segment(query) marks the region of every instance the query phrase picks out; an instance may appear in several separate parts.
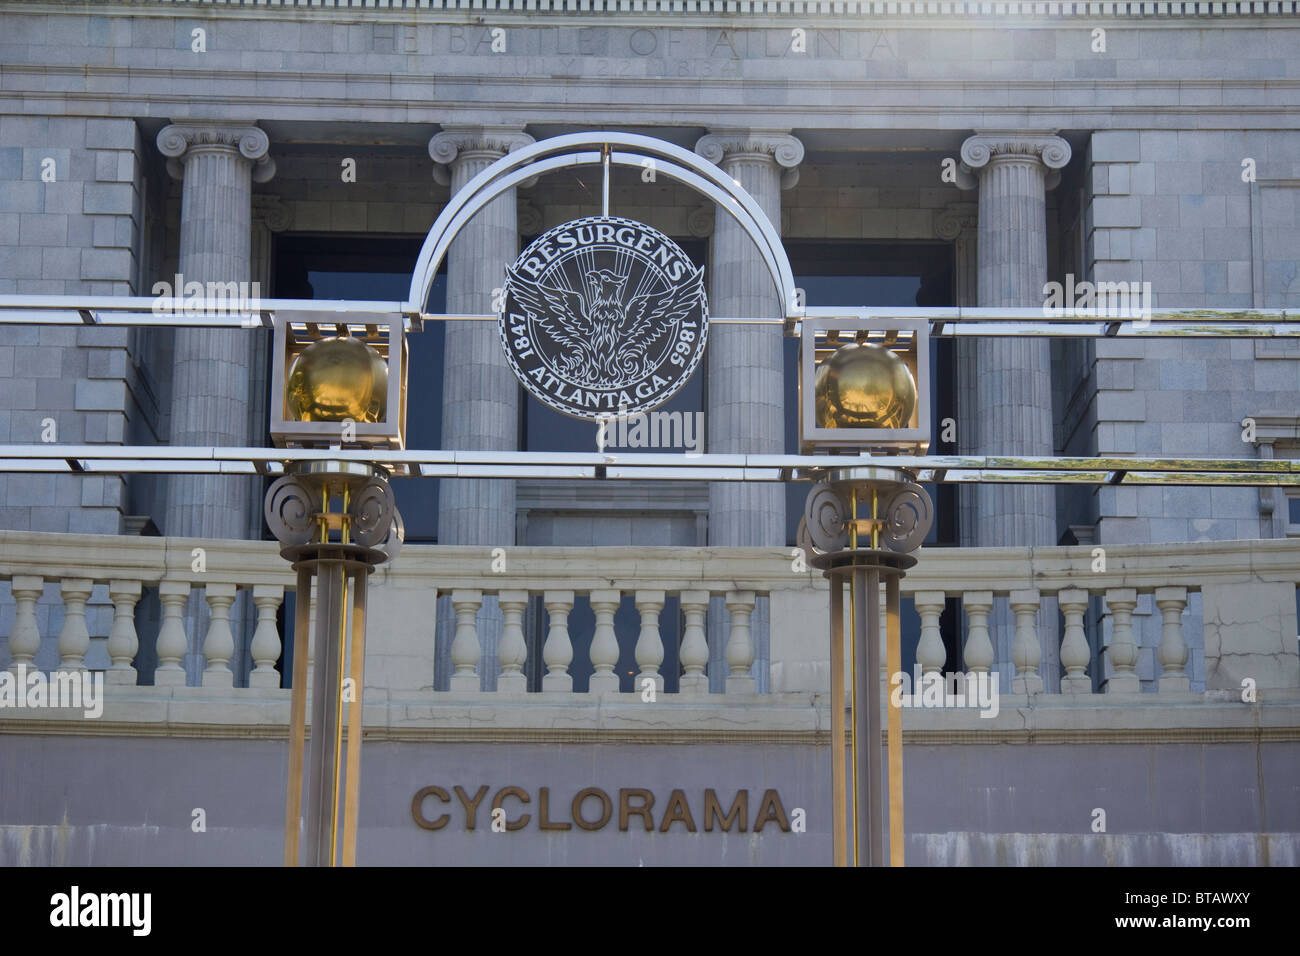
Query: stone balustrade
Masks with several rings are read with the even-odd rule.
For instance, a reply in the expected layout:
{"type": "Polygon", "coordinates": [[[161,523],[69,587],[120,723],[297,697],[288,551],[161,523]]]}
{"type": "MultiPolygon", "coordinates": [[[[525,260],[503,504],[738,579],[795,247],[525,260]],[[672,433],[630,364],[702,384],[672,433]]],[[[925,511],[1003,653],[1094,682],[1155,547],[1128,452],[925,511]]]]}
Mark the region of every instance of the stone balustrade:
{"type": "MultiPolygon", "coordinates": [[[[823,694],[828,688],[826,583],[790,549],[514,548],[496,556],[485,548],[408,546],[392,568],[382,568],[372,577],[366,688],[389,700],[468,696],[518,697],[531,691],[591,700],[620,694],[620,656],[632,647],[632,692],[721,702],[755,695],[755,648],[749,624],[759,598],[769,599],[771,694],[823,694]],[[483,691],[479,628],[486,597],[493,596],[503,618],[494,691],[483,691]],[[435,617],[439,595],[449,597],[455,618],[446,692],[435,691],[435,617]],[[726,694],[710,696],[705,673],[715,642],[722,642],[726,694]],[[589,645],[575,651],[570,616],[584,604],[596,622],[589,645]],[[665,606],[673,606],[676,674],[665,674],[665,606]],[[716,598],[726,607],[721,634],[708,632],[709,606],[716,598]],[[575,695],[575,658],[581,658],[588,687],[575,695]]],[[[1239,692],[1247,680],[1258,690],[1300,688],[1295,615],[1300,549],[1289,541],[1224,541],[1119,547],[928,549],[902,583],[905,619],[915,612],[911,643],[918,671],[1004,672],[1003,694],[1184,694],[1194,687],[1239,692]],[[960,659],[940,620],[961,602],[960,659]],[[995,635],[993,608],[1006,602],[1012,633],[995,635]],[[1054,597],[1060,621],[1040,622],[1044,597],[1054,597]],[[1045,622],[1056,635],[1055,655],[1047,655],[1040,635],[1045,622]],[[1196,676],[1190,665],[1194,648],[1203,660],[1196,676]]],[[[103,669],[112,694],[141,683],[170,688],[173,696],[200,692],[186,684],[185,656],[202,655],[202,688],[228,688],[235,696],[283,695],[278,662],[287,621],[277,619],[296,579],[274,543],[0,532],[0,668],[103,669]],[[188,634],[184,608],[192,593],[201,594],[210,611],[205,635],[188,634]],[[252,633],[236,633],[229,610],[242,590],[257,610],[252,633]],[[229,666],[237,657],[246,661],[239,674],[229,666]]]]}

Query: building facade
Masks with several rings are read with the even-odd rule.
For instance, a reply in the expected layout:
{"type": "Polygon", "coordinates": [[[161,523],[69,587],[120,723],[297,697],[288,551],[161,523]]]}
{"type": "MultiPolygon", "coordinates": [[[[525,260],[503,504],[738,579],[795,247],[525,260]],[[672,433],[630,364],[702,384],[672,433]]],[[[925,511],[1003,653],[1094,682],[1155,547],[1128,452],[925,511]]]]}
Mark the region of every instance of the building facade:
{"type": "MultiPolygon", "coordinates": [[[[448,200],[498,157],[558,134],[609,129],[642,133],[692,150],[742,183],[777,228],[809,306],[1044,308],[1050,289],[1132,283],[1155,309],[1293,309],[1300,305],[1300,13],[1295,2],[840,2],[737,0],[12,2],[0,13],[0,295],[147,296],[188,283],[257,283],[263,297],[401,301],[423,238],[448,200]]],[[[359,857],[367,863],[828,863],[831,857],[826,584],[793,551],[804,484],[405,478],[395,481],[408,541],[397,563],[376,573],[365,692],[367,737],[359,857]],[[487,825],[489,803],[526,823],[501,835],[487,825]],[[653,702],[638,689],[645,673],[661,677],[653,702]]],[[[1001,707],[905,712],[908,863],[1295,863],[1300,842],[1300,665],[1297,650],[1300,502],[1287,488],[1116,486],[936,486],[936,525],[905,585],[904,667],[997,673],[1001,707]]],[[[29,474],[0,474],[0,667],[106,671],[103,716],[0,707],[0,862],[278,862],[288,705],[282,640],[293,619],[293,578],[263,524],[259,476],[29,474]],[[101,773],[122,779],[112,793],[84,786],[101,773]]],[[[932,453],[977,455],[1297,458],[1300,349],[1291,338],[1002,338],[937,339],[932,364],[932,453]]],[[[270,332],[260,329],[58,326],[0,325],[0,443],[268,446],[270,332]]],[[[494,323],[452,319],[411,334],[408,448],[594,452],[597,431],[529,399],[509,372],[494,323]]],[[[645,447],[672,453],[796,453],[796,344],[770,326],[717,324],[703,366],[670,405],[683,428],[645,447]]],[[[508,263],[545,229],[602,210],[598,167],[542,175],[494,201],[460,232],[425,307],[431,314],[489,314],[508,263]]],[[[751,242],[725,211],[650,167],[614,173],[609,211],[665,232],[705,271],[712,315],[775,316],[778,297],[751,242]]]]}

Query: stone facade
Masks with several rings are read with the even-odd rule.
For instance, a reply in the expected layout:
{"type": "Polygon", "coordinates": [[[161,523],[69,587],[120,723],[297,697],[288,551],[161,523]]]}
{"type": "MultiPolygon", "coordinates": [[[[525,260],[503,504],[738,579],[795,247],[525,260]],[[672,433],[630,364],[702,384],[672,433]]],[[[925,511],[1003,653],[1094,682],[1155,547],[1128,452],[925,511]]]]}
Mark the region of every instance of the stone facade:
{"type": "MultiPolygon", "coordinates": [[[[504,0],[469,21],[453,0],[362,7],[340,1],[51,4],[11,0],[0,13],[0,294],[149,295],[159,279],[256,280],[274,295],[276,237],[422,237],[453,193],[494,158],[527,142],[578,130],[629,129],[666,139],[716,162],[753,194],[786,239],[952,244],[952,304],[1038,307],[1046,281],[1150,283],[1154,308],[1296,308],[1300,303],[1300,64],[1296,0],[1211,3],[767,2],[763,0],[593,0],[574,11],[555,0],[504,0]]],[[[1091,550],[1186,542],[1248,554],[1253,540],[1286,537],[1289,503],[1282,488],[962,488],[960,542],[1001,549],[1077,544],[1060,585],[1038,594],[1031,562],[949,594],[988,612],[996,670],[1023,692],[1016,614],[1039,629],[1038,679],[1049,694],[1080,689],[1060,672],[1061,619],[1086,627],[1098,687],[1108,693],[1229,691],[1254,672],[1278,675],[1273,688],[1295,688],[1294,581],[1282,573],[1241,592],[1235,579],[1089,584],[1091,550]]],[[[1300,458],[1300,348],[1290,341],[1197,339],[981,340],[955,343],[956,447],[963,453],[1300,458]]],[[[0,443],[260,444],[268,415],[267,342],[263,332],[0,326],[0,443]]],[[[567,488],[498,480],[442,488],[440,545],[781,547],[784,502],[775,486],[567,488]]],[[[0,531],[76,534],[260,538],[260,483],[250,479],[0,475],[0,531]]],[[[376,638],[375,692],[405,700],[449,688],[457,610],[476,623],[481,658],[455,690],[495,692],[501,616],[492,587],[471,581],[439,601],[420,585],[374,615],[393,634],[376,638]]],[[[727,647],[710,640],[707,672],[713,693],[820,694],[825,681],[821,621],[807,608],[773,601],[738,570],[713,590],[707,632],[725,633],[735,607],[752,616],[752,676],[728,671],[727,647]]],[[[0,634],[36,641],[33,663],[52,669],[72,642],[90,667],[104,667],[122,578],[64,572],[0,574],[0,634]],[[85,649],[66,612],[84,599],[90,637],[85,649]]],[[[448,266],[448,311],[487,312],[494,280],[523,237],[600,208],[597,172],[527,182],[483,213],[455,242],[448,266]]],[[[771,311],[776,297],[735,223],[687,187],[619,171],[611,211],[707,244],[713,314],[771,311]]],[[[769,329],[715,327],[704,401],[711,452],[783,452],[780,340],[769,329]]],[[[519,448],[519,399],[486,323],[448,328],[440,418],[445,448],[519,448]]],[[[982,860],[1037,851],[1016,841],[935,831],[908,847],[929,862],[982,860]]],[[[232,579],[235,684],[256,668],[250,586],[232,579]]],[[[183,674],[170,644],[164,681],[203,684],[206,614],[194,591],[183,674]]],[[[163,613],[155,579],[131,607],[143,635],[139,663],[152,674],[163,613]]],[[[1256,850],[1227,836],[1201,854],[1227,862],[1254,862],[1256,850]]],[[[918,615],[937,629],[943,582],[915,595],[918,615]]],[[[1090,851],[1063,842],[1054,859],[1091,861],[1090,851]]],[[[971,818],[968,829],[1004,833],[1005,820],[971,818]]],[[[183,541],[165,560],[173,572],[188,562],[183,541]]],[[[1133,720],[1134,735],[1168,728],[1133,720]]],[[[767,861],[805,859],[779,847],[767,861]]],[[[0,641],[0,667],[19,657],[0,641]]],[[[1179,859],[1176,839],[1155,856],[1179,859]]],[[[1294,861],[1290,842],[1270,853],[1294,861]]]]}

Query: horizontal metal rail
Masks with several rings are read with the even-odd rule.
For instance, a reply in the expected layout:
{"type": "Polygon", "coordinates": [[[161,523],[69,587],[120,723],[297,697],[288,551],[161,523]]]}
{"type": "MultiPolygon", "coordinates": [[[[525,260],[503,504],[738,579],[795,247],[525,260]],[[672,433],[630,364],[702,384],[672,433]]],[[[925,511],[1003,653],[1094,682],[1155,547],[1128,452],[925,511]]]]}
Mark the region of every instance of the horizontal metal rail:
{"type": "Polygon", "coordinates": [[[0,444],[0,473],[60,473],[119,474],[140,473],[283,474],[292,463],[315,461],[372,462],[398,473],[427,478],[656,479],[708,481],[768,481],[815,480],[831,469],[866,467],[904,469],[926,483],[1051,483],[1097,485],[1216,485],[1267,486],[1300,484],[1300,459],[1112,458],[1041,458],[1013,456],[727,455],[707,454],[524,452],[409,450],[276,449],[205,446],[151,446],[0,444]]]}
{"type": "MultiPolygon", "coordinates": [[[[933,337],[999,336],[1094,337],[1300,337],[1300,313],[1279,309],[1166,309],[1143,314],[1125,310],[1047,310],[1040,308],[859,308],[810,306],[803,311],[803,318],[854,317],[869,323],[872,319],[905,318],[928,320],[933,337]]],[[[0,325],[54,325],[270,328],[277,313],[288,313],[290,319],[319,321],[321,312],[337,316],[337,322],[360,326],[379,318],[389,319],[401,314],[405,330],[416,333],[429,321],[499,321],[496,313],[438,314],[404,312],[401,302],[281,299],[251,299],[244,303],[219,298],[199,301],[186,298],[93,296],[0,295],[0,325]]],[[[710,323],[772,325],[796,334],[800,320],[777,317],[715,317],[710,323]]]]}

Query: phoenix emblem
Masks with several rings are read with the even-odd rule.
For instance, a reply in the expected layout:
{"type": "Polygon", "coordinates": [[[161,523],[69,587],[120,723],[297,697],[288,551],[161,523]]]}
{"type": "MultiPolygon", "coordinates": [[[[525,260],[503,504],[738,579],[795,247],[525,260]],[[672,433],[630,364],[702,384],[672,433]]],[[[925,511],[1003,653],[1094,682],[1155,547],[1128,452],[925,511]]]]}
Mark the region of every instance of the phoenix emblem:
{"type": "Polygon", "coordinates": [[[530,280],[514,267],[507,270],[509,292],[558,347],[557,370],[576,385],[614,389],[650,375],[661,361],[662,348],[657,348],[703,301],[705,294],[702,266],[664,290],[626,297],[627,276],[602,267],[582,273],[581,292],[530,280]]]}

